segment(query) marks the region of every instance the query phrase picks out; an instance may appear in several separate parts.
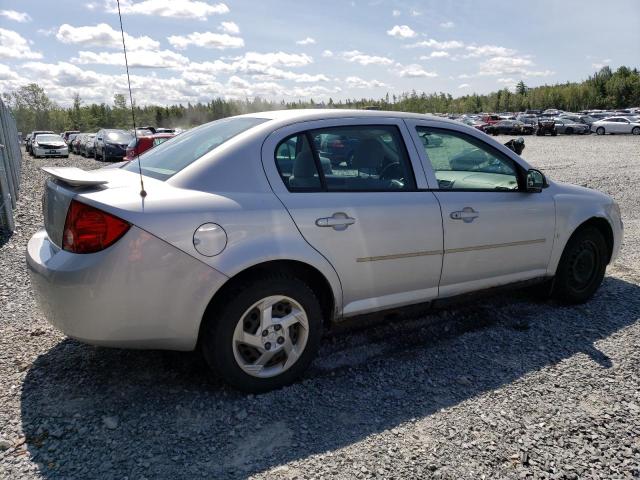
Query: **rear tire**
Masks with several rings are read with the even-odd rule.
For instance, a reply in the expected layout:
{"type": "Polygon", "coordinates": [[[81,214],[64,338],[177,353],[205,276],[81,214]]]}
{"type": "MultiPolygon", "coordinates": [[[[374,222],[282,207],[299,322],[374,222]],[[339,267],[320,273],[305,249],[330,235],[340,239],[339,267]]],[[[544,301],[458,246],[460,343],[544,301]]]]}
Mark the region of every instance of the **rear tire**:
{"type": "Polygon", "coordinates": [[[605,133],[605,128],[603,127],[598,127],[596,130],[596,134],[599,135],[604,135],[605,133]]]}
{"type": "Polygon", "coordinates": [[[553,288],[553,297],[562,303],[573,304],[580,304],[589,300],[600,286],[604,277],[608,260],[608,248],[602,233],[594,227],[584,227],[575,232],[566,245],[558,266],[553,288]]]}
{"type": "Polygon", "coordinates": [[[571,135],[573,134],[573,130],[572,128],[568,128],[565,130],[565,134],[567,135],[571,135]]]}
{"type": "Polygon", "coordinates": [[[309,286],[294,276],[274,273],[260,277],[246,283],[236,285],[204,316],[200,339],[200,348],[208,364],[217,374],[234,387],[245,392],[260,393],[283,387],[292,383],[306,370],[318,351],[322,330],[322,313],[318,299],[309,286]],[[285,318],[289,318],[293,325],[287,326],[285,318]],[[290,356],[293,363],[288,365],[290,356]]]}

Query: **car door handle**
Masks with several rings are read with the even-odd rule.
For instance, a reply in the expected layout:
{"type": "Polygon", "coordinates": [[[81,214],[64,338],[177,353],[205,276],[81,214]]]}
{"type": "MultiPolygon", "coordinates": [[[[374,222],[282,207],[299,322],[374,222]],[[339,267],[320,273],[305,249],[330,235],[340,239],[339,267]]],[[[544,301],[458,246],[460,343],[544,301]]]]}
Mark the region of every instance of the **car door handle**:
{"type": "Polygon", "coordinates": [[[344,230],[356,222],[356,219],[350,217],[346,214],[342,212],[336,212],[330,217],[326,217],[318,218],[315,223],[317,227],[331,227],[335,230],[339,231],[344,230]]]}
{"type": "Polygon", "coordinates": [[[457,211],[451,212],[450,217],[455,220],[462,220],[466,223],[472,222],[475,218],[479,217],[479,213],[470,207],[464,207],[461,211],[457,211]]]}

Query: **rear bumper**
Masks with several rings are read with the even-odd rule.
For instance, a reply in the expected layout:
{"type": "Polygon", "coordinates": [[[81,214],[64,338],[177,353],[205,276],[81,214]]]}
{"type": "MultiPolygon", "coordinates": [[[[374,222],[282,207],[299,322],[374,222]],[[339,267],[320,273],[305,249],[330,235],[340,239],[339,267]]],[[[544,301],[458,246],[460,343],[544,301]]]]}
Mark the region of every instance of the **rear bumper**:
{"type": "Polygon", "coordinates": [[[202,316],[212,296],[227,280],[226,276],[174,247],[134,226],[125,236],[109,248],[94,254],[74,254],[60,249],[52,243],[44,229],[37,232],[28,243],[26,255],[32,283],[39,305],[50,323],[70,337],[89,344],[127,348],[153,348],[177,350],[191,350],[195,348],[202,316]]]}

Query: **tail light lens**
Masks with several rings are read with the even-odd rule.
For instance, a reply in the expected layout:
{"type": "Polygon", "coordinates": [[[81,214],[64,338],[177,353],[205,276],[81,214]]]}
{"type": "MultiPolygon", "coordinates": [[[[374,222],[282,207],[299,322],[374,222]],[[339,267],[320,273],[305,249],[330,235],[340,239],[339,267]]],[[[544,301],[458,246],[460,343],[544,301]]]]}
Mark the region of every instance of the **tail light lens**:
{"type": "Polygon", "coordinates": [[[118,217],[72,199],[67,213],[63,236],[62,249],[75,253],[92,253],[103,250],[113,244],[128,231],[131,225],[118,217]]]}

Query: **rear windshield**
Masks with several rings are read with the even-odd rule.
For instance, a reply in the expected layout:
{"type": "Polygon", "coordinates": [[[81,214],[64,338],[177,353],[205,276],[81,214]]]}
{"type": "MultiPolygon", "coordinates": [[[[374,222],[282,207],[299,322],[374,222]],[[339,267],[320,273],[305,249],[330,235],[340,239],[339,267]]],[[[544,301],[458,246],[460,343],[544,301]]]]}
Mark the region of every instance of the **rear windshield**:
{"type": "Polygon", "coordinates": [[[35,136],[37,142],[43,142],[62,141],[62,139],[59,135],[51,134],[39,134],[35,136]]]}
{"type": "MultiPolygon", "coordinates": [[[[233,137],[268,120],[263,118],[239,117],[233,117],[215,121],[190,130],[170,139],[154,148],[147,151],[140,156],[142,174],[161,180],[165,180],[233,137]]],[[[122,169],[138,172],[138,159],[125,164],[122,169]]]]}

